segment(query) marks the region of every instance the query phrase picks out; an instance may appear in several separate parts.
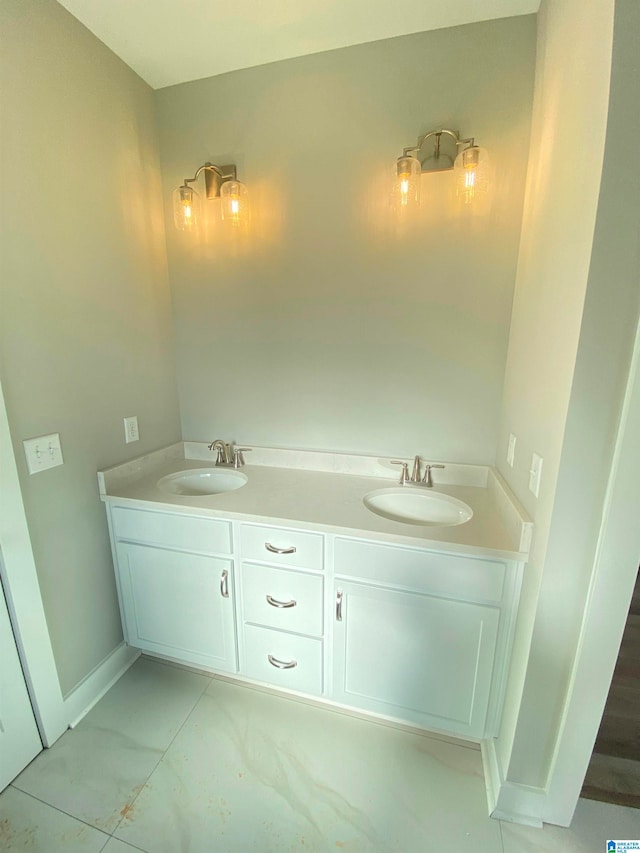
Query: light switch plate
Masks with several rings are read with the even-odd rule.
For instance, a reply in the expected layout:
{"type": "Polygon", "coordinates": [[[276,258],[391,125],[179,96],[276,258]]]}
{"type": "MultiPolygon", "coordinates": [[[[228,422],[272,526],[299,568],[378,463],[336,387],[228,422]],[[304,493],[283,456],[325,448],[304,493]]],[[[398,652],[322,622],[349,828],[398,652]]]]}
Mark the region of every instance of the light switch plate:
{"type": "Polygon", "coordinates": [[[515,435],[512,432],[509,437],[508,447],[507,452],[506,459],[507,463],[510,467],[514,466],[515,455],[515,451],[517,439],[515,435]]]}
{"type": "Polygon", "coordinates": [[[59,434],[51,434],[23,441],[23,445],[28,469],[30,474],[34,474],[63,464],[63,458],[62,454],[59,434]]]}
{"type": "Polygon", "coordinates": [[[535,453],[533,453],[530,471],[529,486],[530,491],[537,497],[539,496],[543,459],[542,457],[535,453]]]}
{"type": "Polygon", "coordinates": [[[134,442],[139,440],[139,433],[137,416],[133,416],[124,418],[125,439],[126,443],[134,442]]]}

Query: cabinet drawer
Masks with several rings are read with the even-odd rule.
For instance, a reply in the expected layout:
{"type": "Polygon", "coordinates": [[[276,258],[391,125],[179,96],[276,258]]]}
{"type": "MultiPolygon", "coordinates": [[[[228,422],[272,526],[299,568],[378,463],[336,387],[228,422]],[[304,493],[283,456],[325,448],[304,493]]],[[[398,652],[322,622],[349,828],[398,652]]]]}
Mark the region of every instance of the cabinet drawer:
{"type": "Polygon", "coordinates": [[[323,576],[304,573],[291,570],[247,563],[242,563],[242,575],[243,621],[314,636],[321,636],[323,632],[323,576]]]}
{"type": "Polygon", "coordinates": [[[440,596],[483,602],[501,602],[506,570],[505,563],[415,549],[354,540],[337,538],[335,542],[335,571],[337,575],[367,580],[387,585],[412,589],[440,596]]]}
{"type": "Polygon", "coordinates": [[[112,511],[112,518],[116,539],[148,543],[158,546],[194,552],[231,554],[232,548],[231,526],[229,522],[195,516],[138,510],[115,507],[112,511]]]}
{"type": "Polygon", "coordinates": [[[319,534],[289,530],[280,528],[254,525],[241,525],[241,552],[243,557],[247,559],[311,569],[321,570],[323,566],[323,536],[319,534]]]}
{"type": "Polygon", "coordinates": [[[247,677],[288,689],[316,695],[322,695],[322,669],[323,645],[322,640],[308,638],[250,625],[244,625],[245,649],[245,673],[247,677]]]}

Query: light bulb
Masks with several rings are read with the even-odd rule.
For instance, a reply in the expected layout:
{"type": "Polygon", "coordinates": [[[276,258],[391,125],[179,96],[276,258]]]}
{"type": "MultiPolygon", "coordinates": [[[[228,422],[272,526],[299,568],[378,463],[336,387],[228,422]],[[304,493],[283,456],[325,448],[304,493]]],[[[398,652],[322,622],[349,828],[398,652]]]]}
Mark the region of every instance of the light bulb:
{"type": "Polygon", "coordinates": [[[465,149],[458,154],[454,164],[457,197],[465,204],[472,204],[478,201],[487,194],[489,181],[488,168],[488,158],[486,150],[474,145],[465,149]]]}
{"type": "Polygon", "coordinates": [[[419,206],[420,202],[421,170],[420,160],[412,156],[403,156],[397,159],[396,172],[392,193],[392,206],[401,212],[410,210],[419,206]]]}
{"type": "Polygon", "coordinates": [[[248,191],[245,185],[239,181],[235,180],[228,180],[223,183],[220,191],[222,219],[229,224],[235,227],[245,227],[249,224],[250,218],[250,211],[248,197],[248,191]]]}
{"type": "Polygon", "coordinates": [[[174,222],[176,229],[183,231],[193,231],[197,227],[199,216],[199,196],[192,188],[186,185],[182,185],[175,190],[173,194],[173,200],[174,222]]]}

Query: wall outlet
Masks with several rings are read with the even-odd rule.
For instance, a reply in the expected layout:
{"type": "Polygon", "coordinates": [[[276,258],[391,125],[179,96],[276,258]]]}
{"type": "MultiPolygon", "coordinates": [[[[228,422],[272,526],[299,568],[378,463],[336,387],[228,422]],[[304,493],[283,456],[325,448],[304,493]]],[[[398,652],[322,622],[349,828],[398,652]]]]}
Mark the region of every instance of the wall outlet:
{"type": "Polygon", "coordinates": [[[63,464],[63,459],[60,442],[60,438],[59,434],[51,434],[23,441],[24,450],[28,469],[30,474],[34,474],[63,464]]]}
{"type": "Polygon", "coordinates": [[[511,467],[515,466],[514,465],[515,455],[515,451],[517,439],[515,435],[512,432],[509,437],[508,446],[506,457],[507,464],[511,467]]]}
{"type": "Polygon", "coordinates": [[[134,442],[139,440],[139,433],[137,416],[130,417],[124,418],[125,440],[126,443],[134,442]]]}
{"type": "Polygon", "coordinates": [[[533,452],[530,471],[529,484],[530,491],[537,497],[539,496],[543,458],[537,454],[533,452]]]}

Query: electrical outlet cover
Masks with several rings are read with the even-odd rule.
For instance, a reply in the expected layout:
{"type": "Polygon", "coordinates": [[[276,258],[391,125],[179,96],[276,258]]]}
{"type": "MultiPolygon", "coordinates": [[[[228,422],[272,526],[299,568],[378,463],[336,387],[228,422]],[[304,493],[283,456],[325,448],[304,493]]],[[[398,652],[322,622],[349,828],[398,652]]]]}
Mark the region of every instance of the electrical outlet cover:
{"type": "Polygon", "coordinates": [[[124,418],[125,439],[126,443],[134,442],[139,440],[139,433],[137,416],[133,416],[124,418]]]}

